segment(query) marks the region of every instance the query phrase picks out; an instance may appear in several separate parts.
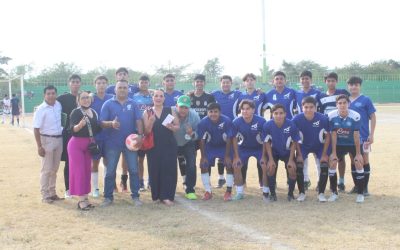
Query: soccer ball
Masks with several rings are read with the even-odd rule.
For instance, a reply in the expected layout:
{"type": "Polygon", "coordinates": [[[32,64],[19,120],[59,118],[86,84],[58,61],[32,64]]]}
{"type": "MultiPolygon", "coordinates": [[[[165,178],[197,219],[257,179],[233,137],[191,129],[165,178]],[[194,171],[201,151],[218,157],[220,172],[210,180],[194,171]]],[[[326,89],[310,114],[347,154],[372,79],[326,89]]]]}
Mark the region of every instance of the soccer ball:
{"type": "Polygon", "coordinates": [[[132,151],[137,151],[141,148],[138,147],[138,135],[136,134],[131,134],[129,135],[128,135],[125,141],[126,145],[127,148],[132,151]]]}

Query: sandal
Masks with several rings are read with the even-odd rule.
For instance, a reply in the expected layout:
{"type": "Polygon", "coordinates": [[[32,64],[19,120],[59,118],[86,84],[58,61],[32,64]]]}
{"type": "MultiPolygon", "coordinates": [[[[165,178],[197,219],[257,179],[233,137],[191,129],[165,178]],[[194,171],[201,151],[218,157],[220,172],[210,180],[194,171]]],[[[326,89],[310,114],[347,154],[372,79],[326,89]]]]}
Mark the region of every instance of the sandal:
{"type": "Polygon", "coordinates": [[[77,205],[77,208],[83,211],[87,211],[91,209],[91,204],[87,203],[87,201],[79,201],[77,205]],[[86,205],[87,206],[81,206],[82,203],[86,205]]]}
{"type": "Polygon", "coordinates": [[[173,206],[174,204],[174,202],[170,200],[166,199],[167,200],[164,200],[161,202],[167,206],[173,206]]]}

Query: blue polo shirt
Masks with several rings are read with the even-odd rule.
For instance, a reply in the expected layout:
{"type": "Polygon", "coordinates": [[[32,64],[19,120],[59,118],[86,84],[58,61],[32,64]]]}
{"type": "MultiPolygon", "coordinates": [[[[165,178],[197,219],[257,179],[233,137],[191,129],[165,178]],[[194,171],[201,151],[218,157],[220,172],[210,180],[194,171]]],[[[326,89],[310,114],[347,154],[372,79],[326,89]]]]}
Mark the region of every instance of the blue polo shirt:
{"type": "Polygon", "coordinates": [[[240,113],[239,106],[241,101],[245,99],[247,99],[252,100],[255,104],[256,107],[255,114],[259,116],[262,116],[262,110],[267,108],[267,104],[266,97],[265,93],[258,94],[256,90],[254,90],[253,93],[250,94],[246,91],[242,92],[239,97],[237,103],[237,107],[238,113],[240,113]]]}
{"type": "Polygon", "coordinates": [[[239,97],[242,93],[239,91],[232,91],[228,93],[224,93],[224,92],[220,90],[218,90],[211,92],[214,97],[217,103],[219,103],[221,107],[221,113],[226,116],[230,118],[232,120],[237,117],[237,105],[239,97]]]}
{"type": "Polygon", "coordinates": [[[350,109],[349,108],[347,117],[340,117],[338,110],[333,110],[328,114],[329,122],[329,126],[331,131],[337,131],[337,146],[355,146],[354,137],[354,131],[360,131],[360,114],[350,109]]]}
{"type": "Polygon", "coordinates": [[[239,148],[243,150],[248,149],[253,150],[262,149],[263,142],[262,139],[262,134],[263,126],[267,120],[255,114],[249,124],[246,122],[243,117],[236,118],[233,122],[233,132],[236,137],[237,135],[239,148]]]}
{"type": "Polygon", "coordinates": [[[152,98],[150,94],[146,95],[141,93],[142,92],[138,92],[134,94],[133,99],[141,113],[143,114],[144,111],[153,106],[153,102],[152,98]]]}
{"type": "Polygon", "coordinates": [[[308,92],[304,92],[303,90],[296,91],[296,103],[298,112],[301,113],[303,112],[302,107],[302,100],[306,97],[310,96],[314,98],[316,101],[318,106],[321,93],[320,91],[312,87],[308,92]]]}
{"type": "Polygon", "coordinates": [[[362,95],[358,96],[355,100],[351,101],[350,108],[360,114],[361,118],[360,136],[360,140],[363,142],[367,141],[368,138],[370,133],[369,127],[369,123],[370,117],[372,114],[376,112],[376,110],[370,98],[366,96],[362,95]]]}
{"type": "Polygon", "coordinates": [[[264,124],[263,129],[263,142],[267,142],[271,141],[272,153],[274,157],[287,157],[290,153],[290,146],[293,141],[301,142],[299,135],[298,130],[292,121],[288,119],[286,119],[283,125],[279,128],[274,121],[271,119],[264,124]]]}
{"type": "Polygon", "coordinates": [[[295,90],[287,87],[284,87],[284,88],[281,94],[275,89],[273,89],[266,93],[267,104],[266,106],[271,109],[276,104],[280,104],[284,106],[286,111],[286,116],[288,119],[292,119],[293,115],[293,110],[296,104],[296,94],[295,90]]]}
{"type": "Polygon", "coordinates": [[[328,95],[325,93],[321,93],[320,95],[318,107],[319,112],[325,114],[326,116],[330,112],[337,109],[336,104],[336,97],[339,95],[344,94],[348,96],[350,95],[348,91],[344,89],[336,89],[334,94],[332,95],[328,95]]]}
{"type": "MultiPolygon", "coordinates": [[[[99,98],[96,94],[93,96],[93,101],[90,107],[95,110],[99,117],[101,113],[101,109],[104,103],[108,100],[114,97],[110,94],[105,94],[104,98],[103,99],[99,98]]],[[[102,129],[100,132],[95,135],[95,139],[98,140],[104,140],[102,139],[106,138],[106,130],[102,129]]]]}
{"type": "Polygon", "coordinates": [[[170,94],[169,94],[166,92],[164,92],[165,99],[164,104],[165,107],[171,107],[176,105],[178,99],[183,93],[179,91],[175,90],[170,94]]]}
{"type": "Polygon", "coordinates": [[[136,104],[132,99],[128,98],[124,104],[120,104],[115,97],[105,102],[101,110],[100,117],[100,121],[111,121],[117,118],[120,123],[120,129],[107,128],[107,137],[105,143],[106,147],[114,149],[121,150],[125,147],[125,140],[127,136],[133,133],[137,133],[136,121],[141,119],[142,115],[136,104]]]}
{"type": "MultiPolygon", "coordinates": [[[[139,92],[139,88],[137,84],[129,84],[128,89],[129,92],[128,95],[129,98],[133,98],[133,95],[138,92],[139,92]]],[[[115,84],[113,85],[111,85],[107,87],[106,92],[108,94],[115,95],[115,84]]]]}

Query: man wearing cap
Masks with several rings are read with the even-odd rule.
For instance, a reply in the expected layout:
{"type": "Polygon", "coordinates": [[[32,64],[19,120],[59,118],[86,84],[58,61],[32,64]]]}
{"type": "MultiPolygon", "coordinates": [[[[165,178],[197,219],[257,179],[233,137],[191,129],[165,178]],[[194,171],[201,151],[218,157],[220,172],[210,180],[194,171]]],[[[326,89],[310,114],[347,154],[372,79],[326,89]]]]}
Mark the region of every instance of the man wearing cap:
{"type": "Polygon", "coordinates": [[[176,106],[173,109],[177,115],[179,122],[179,129],[174,134],[177,142],[178,148],[178,154],[184,157],[186,164],[185,163],[186,183],[186,193],[185,198],[192,200],[196,200],[197,198],[194,188],[196,184],[196,169],[195,165],[196,159],[196,141],[197,137],[195,131],[197,130],[197,126],[200,121],[200,118],[196,111],[190,108],[191,104],[190,96],[183,95],[178,98],[176,106]]]}

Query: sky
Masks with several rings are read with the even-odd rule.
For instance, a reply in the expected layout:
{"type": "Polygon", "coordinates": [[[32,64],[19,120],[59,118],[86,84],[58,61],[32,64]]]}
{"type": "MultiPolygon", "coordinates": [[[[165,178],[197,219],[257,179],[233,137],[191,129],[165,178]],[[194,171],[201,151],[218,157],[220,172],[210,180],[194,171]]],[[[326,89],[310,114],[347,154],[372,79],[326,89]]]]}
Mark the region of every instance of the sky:
{"type": "MultiPolygon", "coordinates": [[[[262,16],[262,0],[148,0],[144,1],[124,0],[86,0],[1,0],[1,28],[0,51],[1,55],[13,58],[8,67],[24,64],[33,64],[37,72],[44,68],[59,62],[73,62],[84,71],[102,66],[115,68],[123,66],[143,72],[152,73],[156,67],[169,64],[176,65],[190,64],[189,72],[201,71],[208,59],[218,57],[224,68],[224,74],[240,76],[248,72],[259,73],[262,66],[263,23],[262,16]]],[[[296,62],[303,60],[312,60],[330,68],[344,66],[354,61],[365,65],[377,60],[393,59],[400,61],[400,36],[398,32],[400,2],[393,0],[265,0],[266,54],[268,67],[278,69],[283,61],[296,62]]]]}

